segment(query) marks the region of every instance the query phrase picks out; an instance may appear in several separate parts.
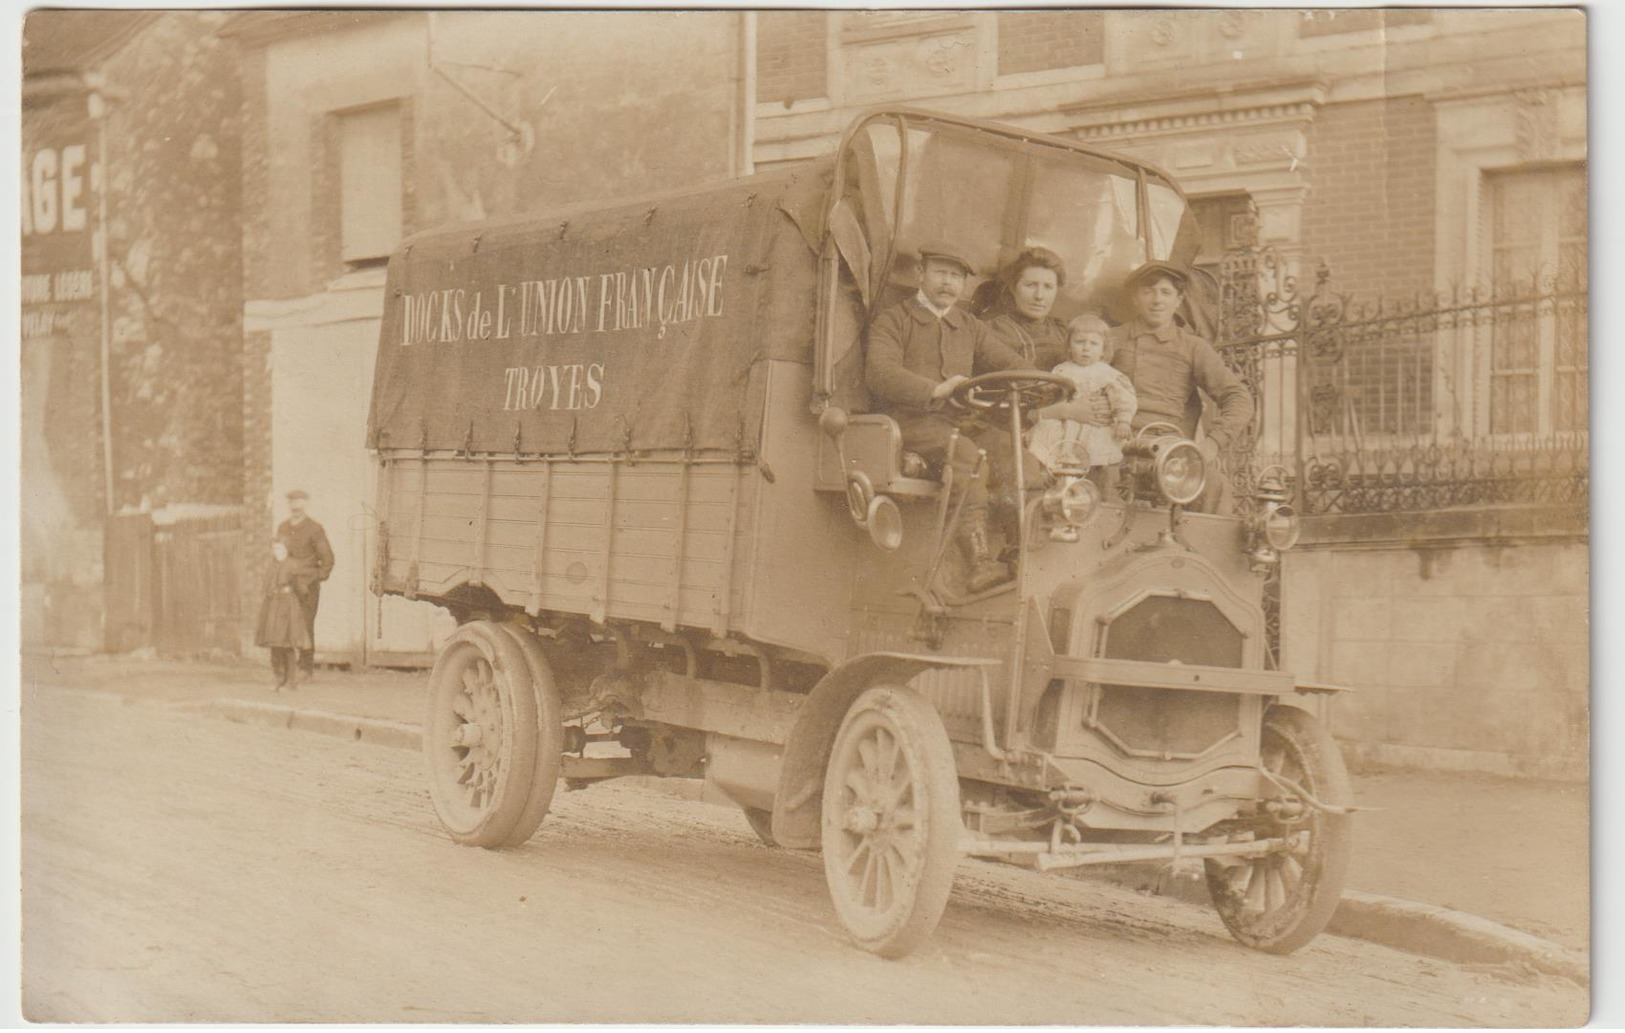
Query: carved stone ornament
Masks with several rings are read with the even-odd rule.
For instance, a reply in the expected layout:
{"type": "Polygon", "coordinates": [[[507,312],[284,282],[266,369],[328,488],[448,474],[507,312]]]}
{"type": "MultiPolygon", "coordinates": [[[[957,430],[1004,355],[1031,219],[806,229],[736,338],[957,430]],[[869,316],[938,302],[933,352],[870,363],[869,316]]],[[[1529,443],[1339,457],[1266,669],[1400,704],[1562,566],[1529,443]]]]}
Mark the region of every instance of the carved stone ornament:
{"type": "Polygon", "coordinates": [[[936,75],[943,78],[952,78],[957,75],[961,61],[971,46],[971,42],[962,36],[956,35],[931,39],[925,45],[925,63],[927,68],[936,75]]]}
{"type": "Polygon", "coordinates": [[[1517,90],[1514,95],[1518,106],[1515,113],[1516,127],[1516,147],[1521,160],[1527,162],[1551,159],[1558,156],[1559,143],[1557,106],[1552,92],[1541,87],[1517,90]]]}
{"type": "Polygon", "coordinates": [[[1177,37],[1176,24],[1172,16],[1165,16],[1158,19],[1152,28],[1150,35],[1152,42],[1161,47],[1169,47],[1177,37]]]}
{"type": "Polygon", "coordinates": [[[888,88],[891,80],[890,65],[883,57],[877,54],[865,55],[862,61],[862,78],[870,89],[881,90],[888,88]]]}

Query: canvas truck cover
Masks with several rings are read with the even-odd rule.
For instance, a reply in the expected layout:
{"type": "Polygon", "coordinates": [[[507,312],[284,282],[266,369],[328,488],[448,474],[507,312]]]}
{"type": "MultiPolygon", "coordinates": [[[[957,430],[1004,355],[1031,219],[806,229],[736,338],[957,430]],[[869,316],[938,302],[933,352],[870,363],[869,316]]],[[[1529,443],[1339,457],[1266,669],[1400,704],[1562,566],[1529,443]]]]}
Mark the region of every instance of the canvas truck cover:
{"type": "Polygon", "coordinates": [[[764,392],[763,359],[812,362],[817,279],[817,250],[830,164],[822,162],[681,194],[440,229],[413,236],[390,260],[367,438],[372,449],[545,455],[753,448],[760,435],[764,392]]]}

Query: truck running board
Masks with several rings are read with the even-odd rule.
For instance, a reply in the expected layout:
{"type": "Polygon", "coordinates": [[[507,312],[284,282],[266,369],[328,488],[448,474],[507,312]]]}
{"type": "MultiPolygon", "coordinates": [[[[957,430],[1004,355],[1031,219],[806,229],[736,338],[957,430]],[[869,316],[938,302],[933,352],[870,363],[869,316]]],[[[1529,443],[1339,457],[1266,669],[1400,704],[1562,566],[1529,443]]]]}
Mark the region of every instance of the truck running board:
{"type": "Polygon", "coordinates": [[[1200,844],[1184,843],[1148,844],[1095,844],[1053,845],[1047,842],[1021,841],[1002,842],[980,839],[962,839],[959,850],[966,855],[997,857],[1002,856],[1031,855],[1039,870],[1086,865],[1217,857],[1254,858],[1295,848],[1304,833],[1298,832],[1286,837],[1250,841],[1200,844]]]}

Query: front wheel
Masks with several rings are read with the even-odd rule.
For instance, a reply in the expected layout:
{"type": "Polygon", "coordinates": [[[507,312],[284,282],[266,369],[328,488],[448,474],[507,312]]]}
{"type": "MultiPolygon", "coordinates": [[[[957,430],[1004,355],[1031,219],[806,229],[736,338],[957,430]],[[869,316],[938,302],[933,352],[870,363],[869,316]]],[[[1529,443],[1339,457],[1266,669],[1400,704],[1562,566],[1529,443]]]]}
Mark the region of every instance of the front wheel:
{"type": "MultiPolygon", "coordinates": [[[[1205,864],[1207,885],[1221,919],[1238,942],[1269,953],[1288,954],[1314,939],[1330,920],[1340,901],[1351,849],[1351,816],[1318,809],[1288,789],[1267,780],[1260,803],[1283,817],[1271,820],[1259,830],[1260,838],[1290,837],[1289,848],[1252,859],[1208,859],[1205,864]]],[[[1266,713],[1262,729],[1261,765],[1284,784],[1295,784],[1320,803],[1342,808],[1352,804],[1352,786],[1339,749],[1322,724],[1306,711],[1290,706],[1275,706],[1266,713]]]]}
{"type": "Polygon", "coordinates": [[[946,907],[957,866],[962,825],[957,777],[950,743],[938,713],[925,699],[905,688],[884,686],[868,689],[850,707],[837,734],[825,777],[822,808],[822,855],[831,898],[842,924],[859,945],[884,957],[900,957],[912,951],[934,931],[946,907]]]}

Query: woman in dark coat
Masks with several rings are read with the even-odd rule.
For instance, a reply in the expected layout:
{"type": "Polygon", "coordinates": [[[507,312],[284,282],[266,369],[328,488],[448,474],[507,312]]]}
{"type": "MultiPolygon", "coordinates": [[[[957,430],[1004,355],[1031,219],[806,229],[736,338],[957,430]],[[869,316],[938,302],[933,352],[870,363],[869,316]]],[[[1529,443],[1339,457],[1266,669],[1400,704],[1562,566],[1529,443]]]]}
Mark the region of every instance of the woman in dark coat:
{"type": "Polygon", "coordinates": [[[986,301],[979,314],[1005,343],[1023,355],[1031,366],[1047,372],[1067,358],[1067,333],[1065,324],[1049,314],[1065,280],[1065,270],[1061,258],[1054,252],[1044,247],[1032,247],[1024,250],[1005,266],[993,283],[994,296],[986,301]]]}
{"type": "Polygon", "coordinates": [[[296,581],[313,576],[310,563],[290,558],[286,543],[277,538],[272,547],[274,560],[265,577],[255,640],[257,646],[269,647],[272,669],[277,679],[272,692],[295,687],[298,679],[297,657],[299,650],[312,648],[305,612],[296,593],[296,581]]]}

